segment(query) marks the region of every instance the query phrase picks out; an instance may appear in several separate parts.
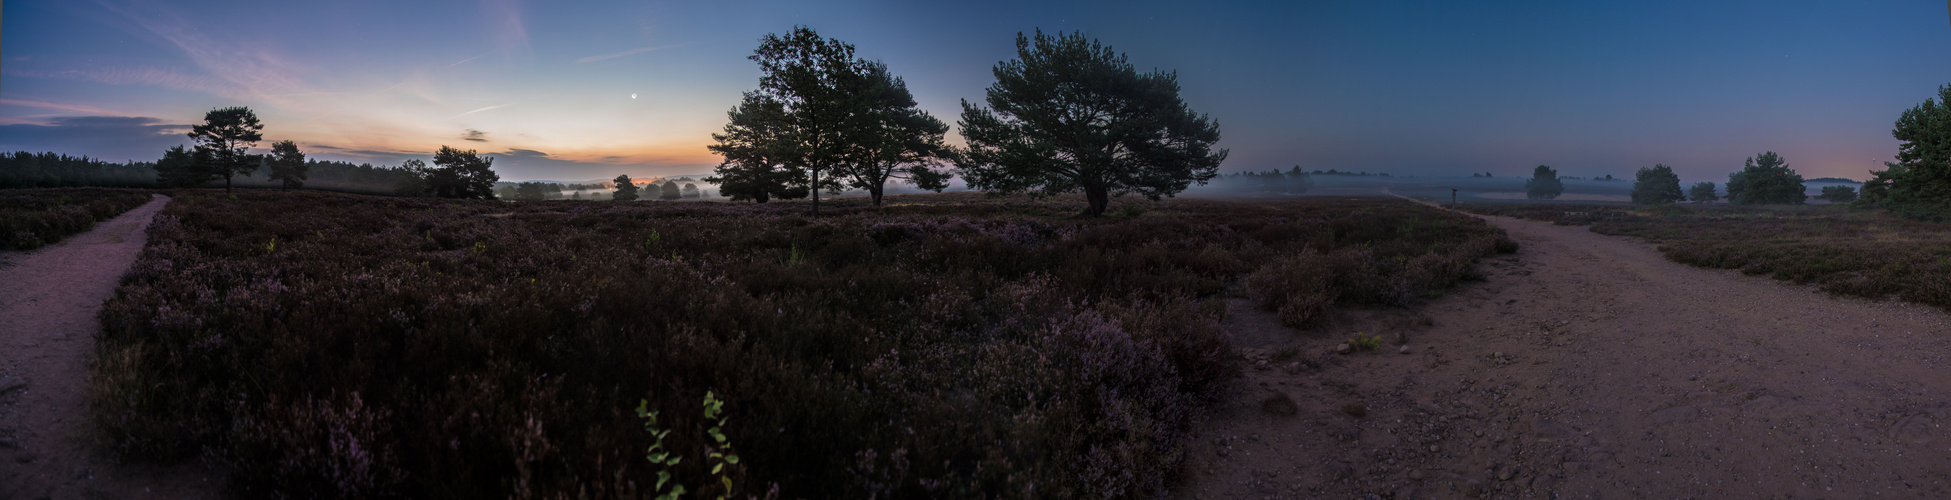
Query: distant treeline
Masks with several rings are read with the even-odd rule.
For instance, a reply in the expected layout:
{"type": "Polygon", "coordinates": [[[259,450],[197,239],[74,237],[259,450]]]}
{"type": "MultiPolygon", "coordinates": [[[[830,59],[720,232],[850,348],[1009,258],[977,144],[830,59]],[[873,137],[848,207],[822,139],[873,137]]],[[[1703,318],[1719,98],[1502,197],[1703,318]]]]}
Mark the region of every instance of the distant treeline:
{"type": "MultiPolygon", "coordinates": [[[[0,152],[0,188],[75,187],[128,187],[151,188],[158,187],[155,162],[112,163],[81,156],[70,156],[52,152],[34,153],[22,151],[11,153],[0,152]]],[[[404,171],[398,167],[376,167],[372,165],[335,161],[306,160],[309,178],[305,183],[305,188],[371,194],[393,194],[394,188],[404,171]]],[[[279,187],[281,182],[270,179],[270,165],[262,164],[247,177],[240,178],[235,184],[240,187],[279,187]]],[[[222,184],[213,180],[205,186],[217,186],[222,184]]]]}
{"type": "Polygon", "coordinates": [[[13,153],[0,152],[0,188],[75,187],[154,187],[156,176],[153,162],[110,163],[82,156],[76,157],[51,152],[37,153],[22,151],[13,153]]]}

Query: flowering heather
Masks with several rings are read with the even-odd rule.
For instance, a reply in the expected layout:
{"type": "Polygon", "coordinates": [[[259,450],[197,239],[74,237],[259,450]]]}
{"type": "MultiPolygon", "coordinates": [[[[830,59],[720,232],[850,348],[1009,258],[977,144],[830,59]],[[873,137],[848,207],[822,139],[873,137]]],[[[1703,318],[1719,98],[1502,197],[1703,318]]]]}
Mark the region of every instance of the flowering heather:
{"type": "Polygon", "coordinates": [[[148,203],[152,197],[147,190],[96,188],[47,188],[43,189],[14,189],[0,190],[0,250],[27,250],[54,243],[68,236],[88,231],[98,222],[110,219],[122,213],[148,203]]]}
{"type": "Polygon", "coordinates": [[[777,490],[786,497],[1148,497],[1161,495],[1179,475],[1190,432],[1234,374],[1220,299],[1243,283],[1273,308],[1292,301],[1273,284],[1305,281],[1308,272],[1329,273],[1327,288],[1308,288],[1333,303],[1401,304],[1467,277],[1468,263],[1508,239],[1479,221],[1395,200],[1310,200],[1246,203],[1189,200],[1135,203],[1118,218],[1071,219],[1075,201],[963,194],[891,196],[880,211],[843,197],[830,217],[807,218],[804,204],[445,201],[315,193],[184,191],[157,217],[148,246],[102,314],[104,328],[91,361],[92,405],[103,437],[130,459],[204,459],[228,469],[233,492],[243,497],[642,497],[652,494],[659,469],[643,456],[653,440],[633,411],[642,399],[660,415],[664,449],[689,457],[672,471],[697,496],[727,494],[701,460],[710,440],[698,404],[709,390],[724,400],[725,431],[743,459],[726,474],[737,497],[777,490]],[[1308,269],[1321,255],[1346,268],[1308,269]]]}
{"type": "Polygon", "coordinates": [[[1659,244],[1659,249],[1671,260],[1700,267],[1738,269],[1749,275],[1765,275],[1799,284],[1813,284],[1830,293],[1875,298],[1889,297],[1951,309],[1951,224],[1906,220],[1880,210],[1829,205],[1792,207],[1720,207],[1692,209],[1691,213],[1633,217],[1593,224],[1592,231],[1606,234],[1639,236],[1659,244]]]}

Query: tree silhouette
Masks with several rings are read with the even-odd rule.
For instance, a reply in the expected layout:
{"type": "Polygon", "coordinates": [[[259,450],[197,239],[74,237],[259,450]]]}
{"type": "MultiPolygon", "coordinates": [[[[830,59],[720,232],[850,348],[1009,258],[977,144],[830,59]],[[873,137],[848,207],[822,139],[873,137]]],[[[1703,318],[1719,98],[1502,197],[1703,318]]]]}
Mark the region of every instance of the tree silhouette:
{"type": "Polygon", "coordinates": [[[1901,141],[1895,162],[1886,163],[1887,170],[1873,171],[1874,179],[1866,184],[1861,194],[1864,204],[1883,205],[1893,209],[1900,215],[1908,218],[1951,222],[1951,85],[1940,86],[1937,99],[1930,99],[1902,113],[1892,132],[1893,137],[1901,141]]]}
{"type": "Polygon", "coordinates": [[[1807,197],[1802,177],[1789,167],[1785,160],[1776,153],[1768,151],[1747,159],[1743,170],[1731,174],[1727,184],[1728,200],[1736,204],[1759,204],[1804,203],[1807,197]]]}
{"type": "Polygon", "coordinates": [[[1086,216],[1102,215],[1110,197],[1134,192],[1152,199],[1176,194],[1195,182],[1202,184],[1214,177],[1227,152],[1209,150],[1219,138],[1219,127],[1208,116],[1197,114],[1181,100],[1175,72],[1138,73],[1123,55],[1078,33],[1049,36],[1037,30],[1034,39],[1017,34],[1017,59],[994,66],[995,83],[986,90],[986,108],[963,101],[960,125],[969,149],[955,162],[971,187],[1007,193],[1031,191],[1042,195],[1083,191],[1088,201],[1086,216]]]}
{"type": "Polygon", "coordinates": [[[630,201],[638,199],[638,187],[634,184],[632,179],[627,175],[620,175],[614,179],[616,186],[613,194],[612,199],[616,201],[630,201]]]}
{"type": "Polygon", "coordinates": [[[443,198],[494,199],[493,185],[500,177],[492,171],[493,158],[483,158],[474,150],[460,150],[443,145],[435,155],[433,163],[436,167],[426,171],[426,189],[432,195],[443,198]]]}
{"type": "Polygon", "coordinates": [[[762,94],[747,92],[742,103],[728,113],[729,121],[722,134],[712,134],[716,143],[706,147],[725,159],[705,181],[719,184],[721,193],[735,201],[752,200],[762,204],[774,198],[793,199],[806,197],[809,189],[804,170],[786,165],[793,157],[790,151],[793,147],[783,103],[762,94]]]}
{"type": "Polygon", "coordinates": [[[891,179],[903,180],[920,188],[939,192],[946,188],[952,174],[932,168],[942,161],[952,158],[952,152],[942,140],[949,127],[925,111],[916,108],[917,104],[901,78],[893,76],[883,63],[873,62],[864,65],[862,74],[853,81],[853,97],[865,107],[853,116],[855,133],[848,161],[836,167],[835,175],[847,177],[850,186],[868,191],[873,206],[881,205],[887,181],[891,179]]]}
{"type": "Polygon", "coordinates": [[[204,150],[200,148],[192,150],[179,145],[165,151],[163,158],[156,162],[155,167],[158,184],[163,187],[191,188],[201,186],[215,179],[216,175],[210,170],[204,150]]]}
{"type": "Polygon", "coordinates": [[[187,136],[197,142],[198,158],[207,169],[225,180],[227,193],[231,188],[232,178],[236,175],[250,176],[259,165],[258,159],[246,151],[262,138],[263,125],[248,107],[229,107],[210,110],[206,115],[204,124],[194,126],[187,136]]]}
{"type": "Polygon", "coordinates": [[[545,184],[540,182],[522,182],[517,185],[515,199],[518,201],[542,201],[547,197],[545,184]]]}
{"type": "Polygon", "coordinates": [[[1534,177],[1526,181],[1527,198],[1537,200],[1551,200],[1561,195],[1564,189],[1562,181],[1558,179],[1556,170],[1546,165],[1539,165],[1534,170],[1534,177]]]}
{"type": "Polygon", "coordinates": [[[1700,182],[1693,185],[1689,191],[1689,195],[1692,200],[1697,203],[1710,203],[1720,199],[1716,191],[1716,184],[1711,182],[1700,182]]]}
{"type": "Polygon", "coordinates": [[[695,184],[691,183],[685,183],[681,189],[681,194],[683,198],[699,198],[702,194],[695,184]]]}
{"type": "Polygon", "coordinates": [[[1670,166],[1657,163],[1655,167],[1639,169],[1636,173],[1636,180],[1630,195],[1634,204],[1650,205],[1664,204],[1686,200],[1680,186],[1680,180],[1670,166]]]}
{"type": "Polygon", "coordinates": [[[429,195],[429,188],[428,179],[431,174],[424,161],[417,159],[408,159],[403,162],[399,169],[400,174],[395,178],[394,191],[395,196],[412,197],[421,197],[429,195]]]}
{"type": "Polygon", "coordinates": [[[665,200],[676,200],[682,198],[682,194],[681,189],[675,181],[666,180],[662,185],[660,189],[660,199],[665,200]]]}
{"type": "Polygon", "coordinates": [[[272,145],[269,161],[270,171],[268,179],[282,181],[282,189],[300,189],[307,179],[308,167],[305,160],[305,155],[299,151],[296,144],[292,141],[287,140],[277,142],[272,145]]]}
{"type": "Polygon", "coordinates": [[[838,181],[831,177],[822,179],[821,174],[845,163],[859,132],[852,120],[864,105],[850,92],[862,71],[863,62],[855,58],[853,45],[821,36],[808,27],[799,26],[785,37],[769,34],[762,38],[760,46],[749,59],[758,63],[762,72],[759,89],[752,92],[763,99],[778,102],[779,119],[785,133],[778,137],[786,140],[767,152],[789,167],[807,170],[811,177],[813,212],[818,215],[819,188],[840,189],[838,181]]]}

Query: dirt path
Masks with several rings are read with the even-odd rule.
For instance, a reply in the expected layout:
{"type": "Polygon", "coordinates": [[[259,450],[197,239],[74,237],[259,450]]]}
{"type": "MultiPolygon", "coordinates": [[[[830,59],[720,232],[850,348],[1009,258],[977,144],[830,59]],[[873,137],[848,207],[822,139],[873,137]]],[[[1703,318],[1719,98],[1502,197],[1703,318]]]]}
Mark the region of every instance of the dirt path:
{"type": "Polygon", "coordinates": [[[36,251],[10,255],[0,267],[0,499],[135,498],[209,498],[220,484],[207,473],[193,467],[164,469],[141,466],[116,466],[93,445],[87,435],[87,412],[85,401],[86,357],[99,326],[97,314],[145,243],[146,227],[169,198],[157,194],[154,201],[100,224],[92,230],[36,251]]]}
{"type": "Polygon", "coordinates": [[[1296,333],[1241,301],[1228,321],[1251,364],[1292,346],[1300,356],[1250,369],[1203,432],[1179,498],[1951,498],[1951,314],[1906,303],[1843,298],[1738,272],[1694,268],[1667,261],[1650,244],[1569,227],[1490,217],[1523,245],[1519,253],[1479,263],[1488,280],[1464,286],[1416,311],[1365,310],[1317,331],[1296,333]],[[1378,352],[1332,355],[1332,348],[1357,332],[1379,333],[1390,341],[1378,352]],[[1263,409],[1263,402],[1281,392],[1298,404],[1290,417],[1263,409]],[[1406,355],[1392,341],[1398,332],[1408,335],[1406,355]],[[1434,326],[1416,326],[1424,314],[1434,326]]]}

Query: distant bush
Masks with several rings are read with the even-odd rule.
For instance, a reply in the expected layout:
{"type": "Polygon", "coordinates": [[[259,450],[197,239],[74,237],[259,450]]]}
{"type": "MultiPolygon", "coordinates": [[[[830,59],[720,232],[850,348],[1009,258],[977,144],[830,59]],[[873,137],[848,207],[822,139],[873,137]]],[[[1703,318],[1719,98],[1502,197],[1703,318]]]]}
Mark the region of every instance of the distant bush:
{"type": "Polygon", "coordinates": [[[1693,185],[1689,191],[1689,197],[1696,203],[1711,203],[1720,199],[1717,193],[1715,183],[1711,182],[1700,182],[1693,185]]]}
{"type": "Polygon", "coordinates": [[[1747,159],[1743,171],[1731,173],[1727,185],[1728,199],[1731,203],[1744,205],[1761,204],[1803,204],[1807,198],[1802,177],[1797,173],[1776,153],[1768,151],[1747,159]]]}
{"type": "Polygon", "coordinates": [[[1649,205],[1668,204],[1686,199],[1680,187],[1680,180],[1669,166],[1659,163],[1655,167],[1639,169],[1636,173],[1636,180],[1630,195],[1634,204],[1649,205]]]}
{"type": "MultiPolygon", "coordinates": [[[[1493,226],[1400,201],[1290,201],[1270,206],[1191,200],[1167,200],[1137,219],[1030,216],[1070,213],[1077,201],[970,195],[902,196],[879,212],[856,199],[829,200],[838,216],[807,219],[803,204],[555,204],[239,192],[235,199],[184,195],[158,218],[148,247],[102,314],[103,330],[90,364],[93,407],[102,436],[127,458],[172,459],[200,456],[224,467],[238,496],[473,498],[545,496],[623,497],[652,490],[657,469],[642,454],[654,441],[633,408],[661,411],[662,449],[694,458],[714,442],[696,407],[713,390],[731,417],[722,427],[742,458],[730,492],[741,496],[777,485],[785,497],[1161,496],[1178,476],[1195,425],[1237,369],[1221,325],[1222,293],[1259,268],[1306,258],[1308,247],[1366,260],[1346,267],[1381,271],[1382,285],[1353,274],[1336,275],[1347,302],[1397,302],[1463,276],[1470,256],[1485,254],[1499,234],[1493,226]]],[[[705,497],[728,492],[701,468],[676,467],[673,478],[705,497]]]]}
{"type": "Polygon", "coordinates": [[[0,250],[28,250],[54,243],[69,236],[89,231],[98,222],[107,220],[151,201],[150,191],[127,189],[92,188],[49,188],[45,189],[18,189],[0,190],[0,250]]]}
{"type": "Polygon", "coordinates": [[[1855,201],[1858,197],[1858,193],[1854,188],[1847,186],[1827,186],[1822,189],[1818,198],[1835,203],[1849,203],[1855,201]]]}
{"type": "Polygon", "coordinates": [[[1562,194],[1564,187],[1562,181],[1558,179],[1556,170],[1546,165],[1540,165],[1535,168],[1533,177],[1526,182],[1527,198],[1535,200],[1551,200],[1562,194]]]}

